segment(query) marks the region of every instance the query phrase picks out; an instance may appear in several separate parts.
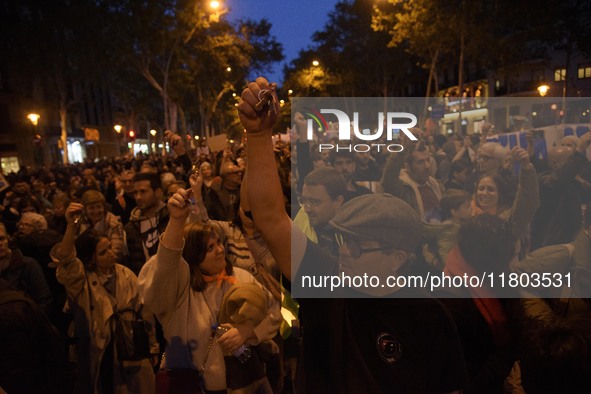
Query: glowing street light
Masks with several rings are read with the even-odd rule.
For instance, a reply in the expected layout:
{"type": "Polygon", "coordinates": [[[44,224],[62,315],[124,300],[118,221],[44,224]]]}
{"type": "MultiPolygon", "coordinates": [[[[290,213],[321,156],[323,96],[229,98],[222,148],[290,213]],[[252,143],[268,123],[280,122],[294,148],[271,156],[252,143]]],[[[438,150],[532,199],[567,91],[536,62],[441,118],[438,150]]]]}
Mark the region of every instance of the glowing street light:
{"type": "Polygon", "coordinates": [[[117,124],[115,126],[114,124],[114,129],[118,135],[119,134],[120,134],[122,130],[123,126],[118,124],[117,124]]]}
{"type": "Polygon", "coordinates": [[[232,70],[232,68],[231,67],[227,67],[226,70],[227,72],[231,72],[232,70]]]}
{"type": "Polygon", "coordinates": [[[151,132],[149,133],[153,136],[151,137],[155,137],[157,133],[158,132],[154,129],[153,129],[149,131],[151,132]]]}
{"type": "Polygon", "coordinates": [[[537,87],[537,91],[538,91],[541,97],[545,97],[550,88],[547,84],[543,84],[537,87]]]}
{"type": "Polygon", "coordinates": [[[313,60],[312,65],[316,67],[320,65],[318,64],[320,64],[318,60],[313,60]]]}
{"type": "Polygon", "coordinates": [[[29,119],[34,126],[37,126],[38,124],[39,118],[40,120],[40,115],[35,113],[31,113],[27,115],[27,119],[29,119]]]}
{"type": "Polygon", "coordinates": [[[215,10],[219,8],[221,4],[220,3],[219,1],[211,1],[209,4],[210,8],[215,10]]]}

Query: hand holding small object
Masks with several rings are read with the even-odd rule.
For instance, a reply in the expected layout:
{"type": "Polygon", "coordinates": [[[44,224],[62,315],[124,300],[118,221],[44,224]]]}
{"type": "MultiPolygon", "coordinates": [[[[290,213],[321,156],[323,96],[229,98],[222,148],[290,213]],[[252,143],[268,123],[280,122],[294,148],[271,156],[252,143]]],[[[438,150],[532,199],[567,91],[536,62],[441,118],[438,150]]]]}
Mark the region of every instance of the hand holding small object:
{"type": "Polygon", "coordinates": [[[264,77],[258,77],[255,82],[251,82],[246,89],[244,89],[241,95],[241,99],[238,106],[238,110],[241,122],[247,133],[252,135],[262,132],[271,132],[277,120],[279,105],[275,92],[276,88],[276,83],[269,83],[264,77]],[[256,109],[261,107],[261,111],[256,109]]]}
{"type": "Polygon", "coordinates": [[[255,106],[255,111],[262,111],[265,107],[269,107],[269,110],[273,109],[276,113],[276,105],[270,106],[271,103],[275,104],[277,100],[276,92],[277,84],[272,82],[269,86],[269,89],[263,89],[259,91],[258,95],[259,102],[255,106]]]}
{"type": "Polygon", "coordinates": [[[66,219],[69,224],[73,224],[78,225],[83,221],[84,217],[84,205],[79,203],[72,202],[68,207],[65,214],[66,219]]]}

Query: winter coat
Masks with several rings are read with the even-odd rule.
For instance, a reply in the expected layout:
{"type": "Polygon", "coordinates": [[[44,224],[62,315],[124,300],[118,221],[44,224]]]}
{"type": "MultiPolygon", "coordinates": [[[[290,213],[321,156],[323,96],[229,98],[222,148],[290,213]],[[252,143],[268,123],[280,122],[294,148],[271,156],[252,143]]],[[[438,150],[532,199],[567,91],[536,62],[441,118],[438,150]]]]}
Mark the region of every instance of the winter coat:
{"type": "Polygon", "coordinates": [[[125,226],[125,230],[129,255],[129,267],[137,276],[147,260],[157,252],[158,242],[148,249],[144,247],[144,243],[147,239],[148,233],[141,233],[141,222],[149,219],[153,220],[158,231],[158,235],[164,234],[169,218],[169,213],[166,204],[162,203],[155,216],[151,218],[144,216],[139,208],[133,208],[129,222],[125,226]]]}
{"type": "MultiPolygon", "coordinates": [[[[58,256],[59,243],[51,250],[51,256],[54,261],[59,263],[56,274],[59,282],[65,286],[68,296],[67,310],[74,315],[74,327],[71,333],[76,339],[76,357],[79,368],[79,376],[76,393],[98,393],[99,370],[105,350],[113,338],[112,334],[114,325],[113,315],[116,311],[131,308],[139,312],[141,305],[136,276],[131,270],[119,264],[115,264],[115,298],[103,286],[105,277],[94,271],[88,270],[76,256],[75,251],[69,256],[58,256]]],[[[113,383],[116,393],[153,393],[155,389],[154,373],[149,360],[117,362],[116,348],[113,355],[113,383]]],[[[141,312],[145,320],[151,320],[151,314],[144,307],[141,312]]],[[[158,353],[158,344],[152,339],[151,347],[152,353],[158,353]]]]}
{"type": "Polygon", "coordinates": [[[23,292],[32,299],[46,312],[51,311],[53,299],[51,292],[44,275],[41,267],[38,262],[31,258],[23,256],[19,250],[13,250],[10,259],[9,265],[5,270],[0,273],[0,277],[4,279],[17,289],[23,292]]]}

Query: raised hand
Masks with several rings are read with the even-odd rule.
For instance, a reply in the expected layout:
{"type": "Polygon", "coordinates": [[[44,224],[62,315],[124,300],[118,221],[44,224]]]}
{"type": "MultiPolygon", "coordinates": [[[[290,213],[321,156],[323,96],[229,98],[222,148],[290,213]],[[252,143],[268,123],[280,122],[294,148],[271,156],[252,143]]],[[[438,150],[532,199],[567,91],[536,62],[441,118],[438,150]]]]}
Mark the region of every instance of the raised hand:
{"type": "Polygon", "coordinates": [[[84,214],[85,208],[83,204],[72,202],[66,210],[65,215],[66,220],[68,225],[79,224],[80,220],[84,214]]]}
{"type": "Polygon", "coordinates": [[[304,115],[299,112],[296,112],[294,116],[293,123],[295,126],[296,131],[300,140],[300,142],[305,142],[307,139],[307,121],[304,116],[304,115]]]}
{"type": "Polygon", "coordinates": [[[177,155],[177,156],[181,156],[185,154],[186,154],[186,148],[181,136],[167,129],[164,133],[164,138],[168,141],[170,146],[177,155]]]}
{"type": "Polygon", "coordinates": [[[527,151],[523,149],[518,147],[514,147],[511,151],[511,155],[512,159],[514,162],[518,162],[522,166],[526,166],[530,163],[529,156],[528,152],[527,151]]]}
{"type": "Polygon", "coordinates": [[[238,106],[239,117],[247,133],[255,134],[265,132],[271,132],[277,120],[279,109],[279,104],[274,90],[276,84],[270,84],[264,77],[258,77],[255,82],[251,82],[248,86],[242,93],[240,102],[238,106]]]}
{"type": "Polygon", "coordinates": [[[180,187],[175,194],[169,199],[167,204],[168,206],[170,217],[172,219],[185,221],[189,213],[189,206],[190,204],[188,200],[192,194],[192,190],[186,190],[180,187]]]}
{"type": "Polygon", "coordinates": [[[203,177],[199,170],[195,169],[197,170],[193,170],[191,174],[190,173],[189,181],[193,195],[193,199],[194,198],[196,202],[202,199],[201,190],[203,183],[203,177]]]}

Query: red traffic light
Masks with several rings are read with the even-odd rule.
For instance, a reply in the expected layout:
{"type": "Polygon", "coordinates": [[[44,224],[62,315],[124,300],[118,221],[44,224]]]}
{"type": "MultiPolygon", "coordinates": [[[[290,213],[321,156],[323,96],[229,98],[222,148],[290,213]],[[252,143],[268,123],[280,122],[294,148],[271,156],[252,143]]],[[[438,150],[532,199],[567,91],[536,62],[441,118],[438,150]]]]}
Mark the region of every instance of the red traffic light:
{"type": "Polygon", "coordinates": [[[130,141],[134,141],[136,136],[134,131],[132,130],[130,130],[128,134],[130,141]]]}

